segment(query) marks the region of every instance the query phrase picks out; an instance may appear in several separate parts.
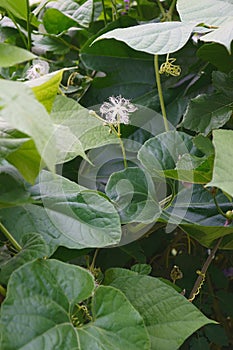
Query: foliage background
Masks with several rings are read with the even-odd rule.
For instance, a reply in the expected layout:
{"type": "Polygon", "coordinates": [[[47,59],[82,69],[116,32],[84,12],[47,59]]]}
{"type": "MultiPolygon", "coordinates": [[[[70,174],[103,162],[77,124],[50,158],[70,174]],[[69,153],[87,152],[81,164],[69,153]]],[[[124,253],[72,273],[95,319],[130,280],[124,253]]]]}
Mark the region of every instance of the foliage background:
{"type": "Polygon", "coordinates": [[[0,279],[2,299],[1,316],[1,339],[4,349],[60,349],[64,348],[93,349],[133,349],[220,349],[227,350],[232,348],[233,245],[232,206],[233,185],[232,178],[233,160],[232,111],[233,63],[231,51],[233,21],[232,17],[233,1],[216,0],[198,1],[104,1],[48,1],[37,2],[0,0],[1,19],[0,26],[0,88],[1,168],[0,206],[1,232],[0,279]],[[121,132],[130,161],[126,170],[118,145],[119,139],[90,114],[87,108],[96,108],[111,96],[121,95],[139,106],[139,124],[121,125],[121,132]],[[154,209],[152,217],[140,215],[140,225],[150,225],[145,235],[128,244],[107,248],[120,242],[122,225],[133,228],[146,201],[154,209]],[[164,129],[154,58],[157,54],[159,66],[166,62],[168,53],[177,60],[173,64],[181,68],[181,75],[169,75],[171,69],[160,75],[165,108],[170,130],[164,129]],[[205,276],[205,281],[192,304],[178,294],[183,293],[188,298],[200,270],[218,240],[219,248],[205,276]],[[49,63],[50,73],[36,80],[26,80],[33,58],[42,58],[49,63]],[[163,198],[154,198],[147,181],[141,186],[145,172],[156,186],[165,186],[168,206],[160,204],[163,198]],[[112,148],[114,157],[100,167],[94,185],[89,181],[91,167],[112,148]],[[133,185],[131,206],[124,207],[128,200],[123,187],[115,189],[122,177],[133,185]],[[148,131],[143,130],[144,117],[150,119],[148,109],[161,120],[148,131]],[[172,231],[166,230],[169,217],[176,226],[172,231]],[[132,152],[131,140],[136,141],[141,145],[132,152]],[[42,322],[32,317],[34,308],[42,322]],[[219,323],[211,325],[204,315],[219,323]],[[33,327],[31,333],[25,332],[29,324],[33,327]],[[129,337],[130,326],[135,337],[129,337]]]}

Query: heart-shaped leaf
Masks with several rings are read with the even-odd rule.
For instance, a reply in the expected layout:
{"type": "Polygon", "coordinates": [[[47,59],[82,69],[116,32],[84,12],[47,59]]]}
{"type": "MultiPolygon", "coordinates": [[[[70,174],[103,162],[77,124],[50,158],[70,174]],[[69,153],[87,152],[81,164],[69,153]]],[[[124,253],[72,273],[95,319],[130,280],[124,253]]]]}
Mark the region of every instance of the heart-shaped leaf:
{"type": "Polygon", "coordinates": [[[113,286],[121,290],[139,312],[144,319],[151,341],[151,349],[156,350],[174,350],[178,349],[185,339],[199,328],[208,323],[215,323],[206,317],[193,305],[189,301],[179,294],[173,288],[156,278],[140,275],[132,271],[116,268],[118,269],[111,269],[106,272],[105,284],[113,286]]]}
{"type": "MultiPolygon", "coordinates": [[[[192,137],[182,132],[173,131],[169,131],[158,135],[146,141],[139,151],[138,154],[138,158],[147,171],[154,177],[160,177],[162,178],[166,176],[166,170],[175,169],[177,163],[185,153],[186,154],[190,153],[193,154],[196,150],[193,144],[192,137]]],[[[182,180],[182,172],[178,168],[177,173],[177,177],[182,180]]],[[[192,166],[191,168],[191,175],[192,173],[192,166]]]]}
{"type": "Polygon", "coordinates": [[[102,247],[117,244],[121,237],[121,228],[119,215],[113,205],[102,195],[96,191],[92,191],[81,188],[77,184],[57,175],[47,172],[42,172],[40,178],[39,184],[31,189],[31,194],[38,200],[38,204],[43,203],[43,206],[32,204],[10,209],[2,209],[1,214],[3,223],[19,243],[23,233],[36,232],[40,233],[53,251],[60,245],[75,249],[81,249],[91,247],[102,247]]]}
{"type": "Polygon", "coordinates": [[[48,256],[49,252],[46,244],[41,235],[34,233],[23,235],[22,240],[22,250],[13,256],[0,262],[0,283],[6,285],[12,272],[18,268],[22,265],[37,258],[42,258],[48,256]]]}
{"type": "Polygon", "coordinates": [[[8,285],[8,293],[1,310],[1,343],[4,350],[17,349],[28,350],[32,349],[43,350],[78,349],[83,350],[92,349],[109,350],[150,350],[150,345],[148,336],[142,318],[121,291],[112,287],[100,286],[95,292],[92,298],[92,307],[88,310],[90,306],[86,299],[91,297],[94,289],[94,279],[87,271],[79,267],[53,260],[37,260],[25,265],[13,273],[8,285]],[[14,337],[11,336],[14,331],[14,337]]]}

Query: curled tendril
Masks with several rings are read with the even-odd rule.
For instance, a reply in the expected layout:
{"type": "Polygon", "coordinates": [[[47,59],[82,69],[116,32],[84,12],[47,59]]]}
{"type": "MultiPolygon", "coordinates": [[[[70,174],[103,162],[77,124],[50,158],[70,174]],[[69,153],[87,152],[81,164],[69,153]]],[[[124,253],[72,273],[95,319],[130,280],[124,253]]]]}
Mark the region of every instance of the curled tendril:
{"type": "Polygon", "coordinates": [[[196,272],[198,275],[202,277],[202,279],[197,290],[192,296],[192,297],[188,299],[191,303],[200,292],[205,280],[206,275],[199,270],[196,271],[196,272]]]}
{"type": "Polygon", "coordinates": [[[181,69],[179,65],[174,65],[173,63],[177,60],[174,58],[169,58],[169,55],[167,55],[166,62],[163,63],[160,67],[159,73],[162,74],[164,74],[165,72],[166,75],[179,76],[181,72],[181,69]]]}

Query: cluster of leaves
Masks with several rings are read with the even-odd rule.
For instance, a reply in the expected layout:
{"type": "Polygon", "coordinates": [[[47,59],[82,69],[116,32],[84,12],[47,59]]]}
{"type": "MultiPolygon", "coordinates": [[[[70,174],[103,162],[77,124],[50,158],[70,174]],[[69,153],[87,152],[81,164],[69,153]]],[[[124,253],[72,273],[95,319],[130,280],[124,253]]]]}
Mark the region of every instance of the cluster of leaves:
{"type": "Polygon", "coordinates": [[[232,284],[233,214],[232,210],[233,182],[231,177],[233,140],[232,121],[233,99],[233,61],[231,53],[233,26],[233,1],[216,0],[134,1],[59,0],[55,1],[0,0],[0,141],[0,291],[2,298],[0,324],[1,349],[47,349],[151,350],[188,349],[230,349],[232,342],[232,284]],[[138,109],[131,117],[131,125],[121,125],[120,137],[93,112],[99,113],[99,104],[111,96],[121,95],[135,103],[138,109]],[[197,270],[201,267],[209,250],[217,245],[222,250],[216,256],[208,274],[204,275],[194,295],[201,294],[195,306],[185,297],[191,292],[197,270]],[[50,65],[50,73],[33,80],[27,80],[27,73],[33,59],[45,59],[50,65]],[[175,58],[181,73],[170,76],[175,58]],[[159,76],[157,62],[163,64],[165,75],[159,76]],[[122,154],[122,146],[126,154],[128,167],[122,154]],[[203,326],[193,337],[185,340],[203,326]]]}

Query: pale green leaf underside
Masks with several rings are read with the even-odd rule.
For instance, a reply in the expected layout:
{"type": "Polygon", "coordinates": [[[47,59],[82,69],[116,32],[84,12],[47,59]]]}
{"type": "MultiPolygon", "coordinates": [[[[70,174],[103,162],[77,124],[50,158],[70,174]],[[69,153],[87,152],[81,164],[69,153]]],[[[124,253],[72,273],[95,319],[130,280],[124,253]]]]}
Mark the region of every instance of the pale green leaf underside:
{"type": "Polygon", "coordinates": [[[155,55],[156,54],[160,55],[174,52],[179,50],[185,45],[189,38],[195,25],[196,24],[191,23],[173,22],[166,22],[162,23],[153,23],[136,26],[125,28],[116,29],[112,31],[106,33],[97,38],[94,42],[98,40],[105,39],[111,39],[111,38],[122,41],[132,48],[136,50],[141,51],[155,55]]]}
{"type": "Polygon", "coordinates": [[[208,186],[216,186],[230,195],[233,196],[233,181],[232,177],[233,161],[232,153],[233,145],[233,130],[214,130],[213,133],[213,142],[215,150],[215,157],[212,182],[208,183],[208,186]]]}
{"type": "MultiPolygon", "coordinates": [[[[204,41],[205,42],[215,42],[221,44],[225,46],[231,55],[231,43],[233,39],[233,21],[231,21],[227,23],[222,25],[221,27],[203,36],[200,40],[204,41]]],[[[232,8],[233,10],[233,5],[232,8]]]]}
{"type": "Polygon", "coordinates": [[[196,24],[200,23],[204,23],[208,25],[213,25],[218,26],[232,19],[233,7],[233,0],[204,0],[206,1],[200,0],[177,0],[177,9],[179,13],[181,20],[185,22],[195,22],[196,24]]]}

